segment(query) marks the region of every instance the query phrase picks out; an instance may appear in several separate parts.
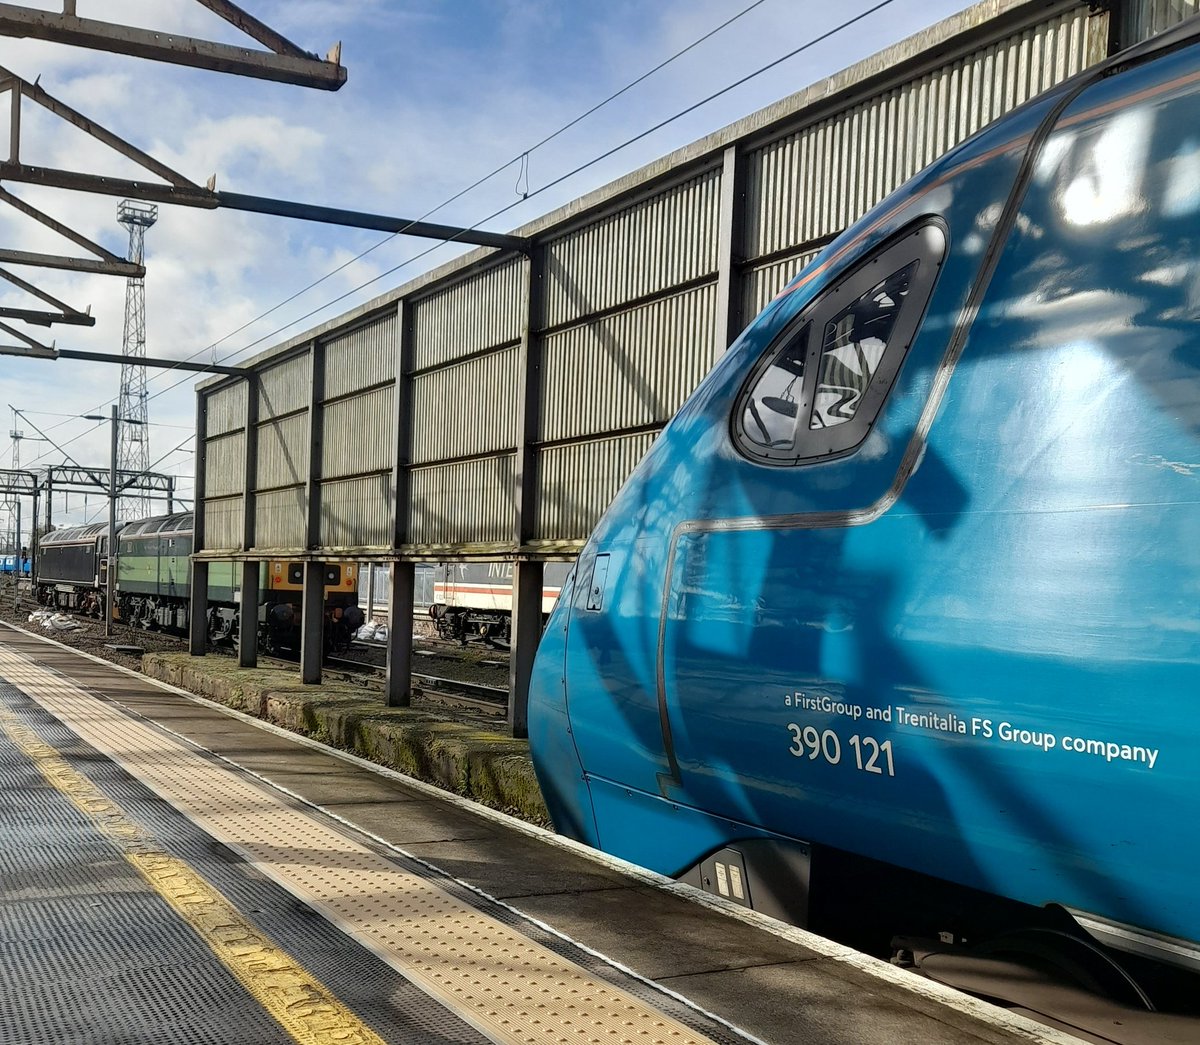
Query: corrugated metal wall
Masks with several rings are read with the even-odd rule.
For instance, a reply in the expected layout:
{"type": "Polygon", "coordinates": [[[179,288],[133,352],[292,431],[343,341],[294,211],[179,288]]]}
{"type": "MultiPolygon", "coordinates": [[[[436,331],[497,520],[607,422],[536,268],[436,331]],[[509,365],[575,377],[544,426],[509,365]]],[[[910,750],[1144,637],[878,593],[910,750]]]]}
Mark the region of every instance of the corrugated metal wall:
{"type": "MultiPolygon", "coordinates": [[[[709,149],[681,150],[678,169],[660,169],[626,194],[586,210],[571,204],[537,226],[535,259],[479,253],[397,292],[379,314],[348,317],[344,326],[320,336],[324,351],[318,468],[308,462],[312,345],[295,344],[261,364],[255,516],[258,549],[298,549],[306,545],[308,487],[320,491],[318,544],[325,550],[392,548],[393,454],[408,445],[406,550],[512,551],[515,539],[526,332],[537,371],[528,377],[541,403],[530,453],[537,479],[531,515],[534,545],[553,551],[582,540],[660,429],[712,365],[728,334],[723,308],[752,319],[823,245],[911,175],[988,122],[1105,56],[1110,15],[1080,5],[996,1],[927,32],[928,50],[899,44],[894,56],[914,72],[876,79],[879,88],[847,86],[839,109],[815,90],[811,108],[772,114],[770,133],[753,117],[709,149]],[[411,431],[396,433],[396,368],[405,336],[410,359],[401,390],[411,405],[411,431]],[[731,169],[741,173],[733,189],[721,182],[731,169]],[[995,12],[1005,21],[981,22],[995,12]]],[[[239,442],[246,412],[243,390],[213,390],[207,406],[206,465],[207,548],[237,547],[241,524],[239,442]]],[[[1197,0],[1136,0],[1122,8],[1123,34],[1141,38],[1195,12],[1197,0]]]]}
{"type": "Polygon", "coordinates": [[[1200,12],[1200,0],[1135,0],[1127,5],[1128,13],[1128,24],[1126,30],[1126,43],[1130,44],[1144,40],[1200,12]]]}
{"type": "MultiPolygon", "coordinates": [[[[949,149],[1005,113],[1102,58],[1107,41],[1107,17],[1098,18],[1082,7],[1049,18],[1036,26],[981,47],[915,79],[795,132],[761,145],[748,153],[747,210],[744,255],[752,265],[760,258],[791,254],[794,275],[814,241],[825,240],[855,221],[890,192],[949,149]]],[[[755,271],[756,286],[749,298],[760,307],[787,282],[787,266],[755,271]],[[779,281],[772,290],[768,276],[779,281]]]]}
{"type": "Polygon", "coordinates": [[[510,545],[514,528],[514,455],[509,454],[446,465],[413,469],[410,480],[411,505],[409,540],[414,545],[473,544],[493,543],[510,545]]]}
{"type": "Polygon", "coordinates": [[[544,327],[553,328],[609,309],[616,308],[707,275],[715,278],[717,267],[717,233],[720,169],[716,169],[613,215],[608,215],[582,228],[547,241],[544,327]]]}
{"type": "Polygon", "coordinates": [[[416,465],[503,450],[511,451],[516,445],[516,408],[518,397],[518,349],[513,346],[461,362],[449,364],[416,376],[411,383],[414,408],[414,421],[412,437],[412,460],[416,465]]]}
{"type": "Polygon", "coordinates": [[[451,285],[440,291],[427,295],[414,304],[414,368],[418,371],[445,364],[482,350],[519,340],[523,321],[522,265],[520,258],[509,258],[483,273],[451,285]]]}
{"type": "Polygon", "coordinates": [[[345,333],[323,339],[323,398],[318,407],[321,429],[320,459],[315,473],[320,477],[317,543],[324,548],[346,549],[387,547],[391,544],[394,489],[392,466],[396,445],[396,411],[395,382],[400,320],[395,308],[345,333]]]}
{"type": "Polygon", "coordinates": [[[654,438],[653,433],[641,433],[628,436],[570,444],[544,450],[539,454],[540,490],[536,530],[543,539],[549,541],[568,541],[589,530],[594,523],[597,504],[607,505],[619,489],[621,484],[649,448],[654,438]]]}
{"type": "Polygon", "coordinates": [[[413,348],[411,461],[420,467],[412,473],[408,530],[412,543],[507,542],[513,532],[512,459],[517,439],[519,345],[527,313],[525,259],[509,257],[465,279],[421,297],[413,303],[413,348]],[[504,484],[500,490],[489,487],[494,480],[504,484]]]}
{"type": "Polygon", "coordinates": [[[204,544],[207,549],[239,550],[243,537],[243,501],[242,496],[244,469],[246,410],[246,383],[240,381],[215,392],[207,398],[203,446],[204,508],[204,544]]]}

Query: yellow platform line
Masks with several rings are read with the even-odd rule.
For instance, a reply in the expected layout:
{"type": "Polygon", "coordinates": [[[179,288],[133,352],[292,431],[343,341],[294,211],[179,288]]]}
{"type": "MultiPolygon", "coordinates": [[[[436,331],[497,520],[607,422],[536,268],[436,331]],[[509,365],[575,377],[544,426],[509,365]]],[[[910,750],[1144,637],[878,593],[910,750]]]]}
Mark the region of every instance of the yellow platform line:
{"type": "Polygon", "coordinates": [[[25,657],[0,646],[0,673],[98,750],[115,761],[211,835],[236,850],[264,874],[321,913],[494,1043],[515,1045],[711,1045],[711,1039],[622,990],[444,890],[427,877],[412,873],[334,828],[327,819],[302,810],[243,775],[214,764],[185,743],[139,721],[25,657]]]}
{"type": "Polygon", "coordinates": [[[216,890],[189,865],[156,847],[150,837],[123,810],[64,760],[58,752],[20,722],[9,710],[0,706],[0,728],[26,756],[49,784],[69,799],[112,842],[141,876],[191,927],[252,996],[297,1042],[309,1045],[384,1045],[384,1041],[335,998],[327,989],[248,921],[216,890]]]}

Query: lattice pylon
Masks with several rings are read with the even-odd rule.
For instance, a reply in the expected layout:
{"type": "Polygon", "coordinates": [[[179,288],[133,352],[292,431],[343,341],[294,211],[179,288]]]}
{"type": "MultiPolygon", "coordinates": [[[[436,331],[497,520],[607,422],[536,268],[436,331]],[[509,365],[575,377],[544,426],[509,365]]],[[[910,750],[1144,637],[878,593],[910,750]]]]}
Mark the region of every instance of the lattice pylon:
{"type": "MultiPolygon", "coordinates": [[[[146,356],[145,298],[144,278],[127,278],[122,355],[127,359],[122,366],[118,415],[120,419],[117,464],[118,470],[147,471],[150,465],[148,411],[145,366],[135,361],[146,356]]],[[[144,263],[144,232],[157,221],[157,206],[125,199],[118,207],[118,220],[129,232],[128,260],[140,265],[144,263]]],[[[142,519],[152,514],[150,499],[143,493],[132,493],[119,497],[118,518],[125,520],[142,519]]]]}

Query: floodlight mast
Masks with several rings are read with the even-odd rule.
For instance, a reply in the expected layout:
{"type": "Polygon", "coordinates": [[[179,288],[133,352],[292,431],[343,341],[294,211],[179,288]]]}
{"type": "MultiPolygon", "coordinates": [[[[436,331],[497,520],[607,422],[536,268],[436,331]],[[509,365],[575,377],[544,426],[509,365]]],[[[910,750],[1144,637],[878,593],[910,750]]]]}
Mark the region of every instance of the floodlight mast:
{"type": "MultiPolygon", "coordinates": [[[[117,466],[124,470],[143,472],[149,468],[148,403],[145,360],[146,353],[145,286],[144,276],[131,276],[127,279],[123,339],[123,357],[118,410],[125,420],[121,428],[117,466]]],[[[129,231],[128,261],[144,272],[144,234],[158,219],[158,206],[127,199],[118,204],[118,222],[129,231]]],[[[149,514],[149,497],[136,494],[121,499],[119,513],[123,519],[137,519],[149,514]]]]}

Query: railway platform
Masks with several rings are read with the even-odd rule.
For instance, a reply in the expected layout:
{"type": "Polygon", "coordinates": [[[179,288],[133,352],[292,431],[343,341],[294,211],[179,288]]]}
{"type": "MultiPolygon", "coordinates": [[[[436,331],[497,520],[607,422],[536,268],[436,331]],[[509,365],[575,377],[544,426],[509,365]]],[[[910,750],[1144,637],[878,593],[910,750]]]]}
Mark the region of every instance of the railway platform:
{"type": "Polygon", "coordinates": [[[171,687],[3,624],[0,639],[0,1039],[11,1045],[36,1043],[273,1042],[771,1042],[995,1042],[1076,1040],[850,951],[567,842],[549,833],[171,687]]]}

